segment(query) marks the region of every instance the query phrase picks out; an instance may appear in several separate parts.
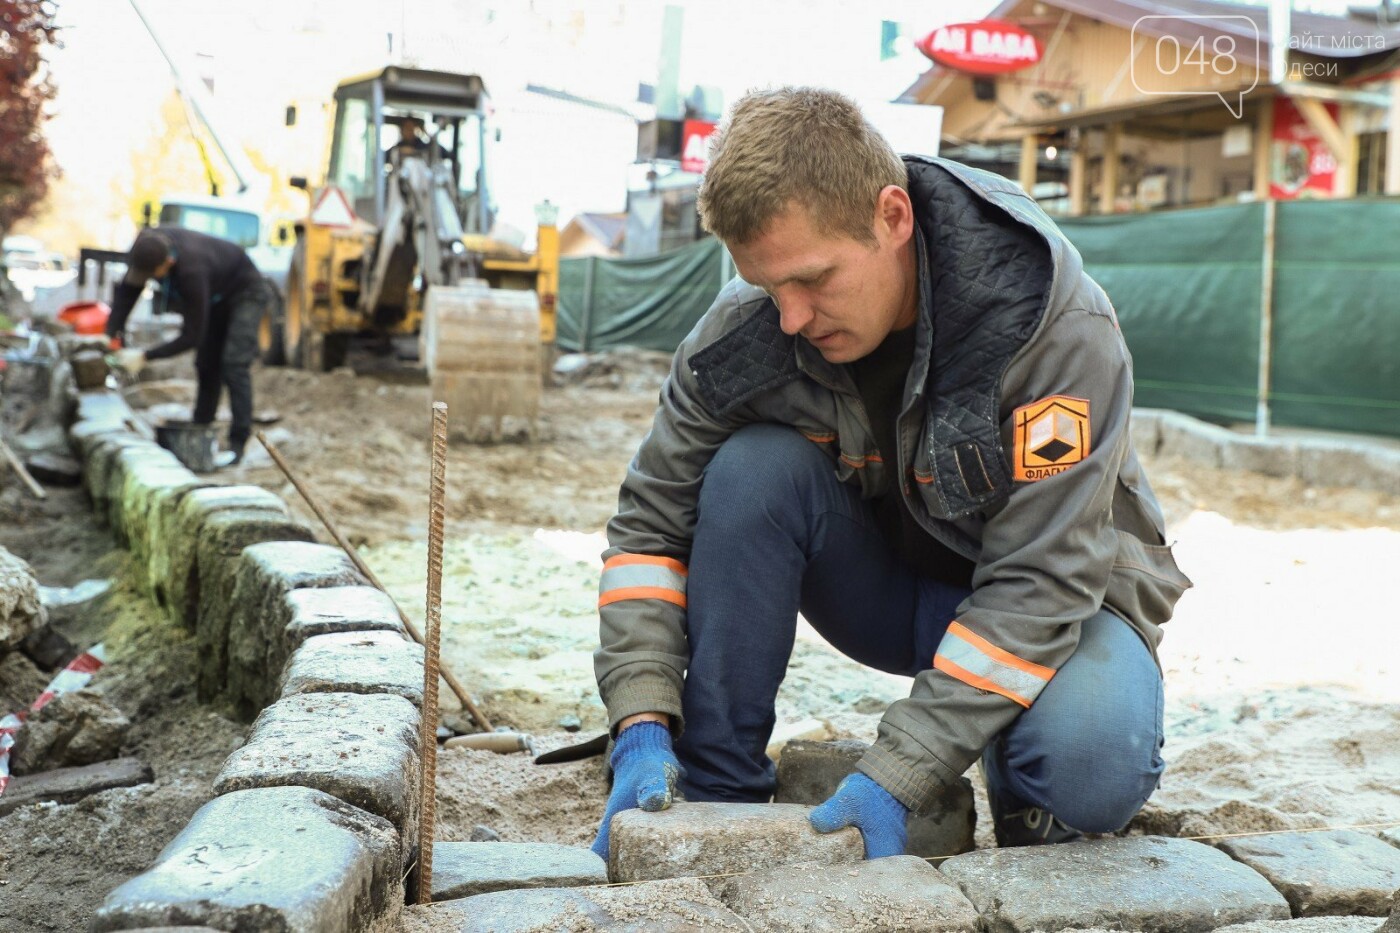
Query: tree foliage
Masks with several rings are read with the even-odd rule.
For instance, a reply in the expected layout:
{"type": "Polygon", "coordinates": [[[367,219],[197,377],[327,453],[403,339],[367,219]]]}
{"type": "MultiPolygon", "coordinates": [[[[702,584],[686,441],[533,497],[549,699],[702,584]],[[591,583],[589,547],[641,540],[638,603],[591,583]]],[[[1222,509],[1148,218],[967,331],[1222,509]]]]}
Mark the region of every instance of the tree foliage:
{"type": "Polygon", "coordinates": [[[45,51],[58,43],[54,4],[48,0],[0,0],[0,232],[7,230],[17,221],[31,214],[44,197],[56,170],[43,129],[47,106],[56,93],[45,59],[45,51]]]}

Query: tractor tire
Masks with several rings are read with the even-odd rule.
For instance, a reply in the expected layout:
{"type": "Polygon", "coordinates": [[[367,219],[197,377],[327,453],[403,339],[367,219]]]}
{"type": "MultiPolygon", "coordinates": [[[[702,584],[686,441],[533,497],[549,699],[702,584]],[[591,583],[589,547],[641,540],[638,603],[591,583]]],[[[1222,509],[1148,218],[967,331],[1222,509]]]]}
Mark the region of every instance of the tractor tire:
{"type": "Polygon", "coordinates": [[[265,366],[285,366],[287,362],[283,335],[285,312],[285,300],[279,290],[269,283],[272,299],[265,311],[259,327],[258,336],[259,357],[265,366]]]}

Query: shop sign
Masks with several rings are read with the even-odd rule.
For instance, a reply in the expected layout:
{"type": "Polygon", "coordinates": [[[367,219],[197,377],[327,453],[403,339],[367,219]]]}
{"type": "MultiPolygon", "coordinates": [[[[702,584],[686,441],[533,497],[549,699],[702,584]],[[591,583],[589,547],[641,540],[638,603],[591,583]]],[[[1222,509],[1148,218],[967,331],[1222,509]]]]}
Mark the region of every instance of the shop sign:
{"type": "Polygon", "coordinates": [[[980,75],[994,75],[1027,68],[1038,63],[1043,52],[1035,36],[1013,24],[996,20],[981,21],[941,26],[916,43],[916,47],[931,60],[955,70],[980,75]]]}
{"type": "Polygon", "coordinates": [[[709,137],[715,132],[716,124],[710,121],[687,119],[684,123],[682,136],[683,142],[681,166],[685,172],[703,173],[708,164],[708,153],[709,137]]]}
{"type": "MultiPolygon", "coordinates": [[[[1333,197],[1337,162],[1332,153],[1291,100],[1285,97],[1275,97],[1273,103],[1274,110],[1271,152],[1270,197],[1277,199],[1322,198],[1333,197]]],[[[1335,121],[1339,113],[1336,103],[1327,103],[1326,108],[1335,121]]]]}

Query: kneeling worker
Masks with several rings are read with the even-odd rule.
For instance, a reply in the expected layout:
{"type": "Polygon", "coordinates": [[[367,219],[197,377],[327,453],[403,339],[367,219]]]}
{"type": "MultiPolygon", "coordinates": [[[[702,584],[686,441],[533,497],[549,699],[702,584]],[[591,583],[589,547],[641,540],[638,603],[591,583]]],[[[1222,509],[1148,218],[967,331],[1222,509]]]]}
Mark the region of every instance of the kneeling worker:
{"type": "Polygon", "coordinates": [[[891,704],[856,772],[810,818],[817,831],[859,827],[869,858],[903,853],[908,812],[928,808],[980,758],[1001,846],[1063,841],[1124,826],[1155,791],[1162,769],[1162,677],[1154,652],[1177,599],[1189,584],[1165,544],[1163,519],[1131,444],[1132,367],[1109,297],[1084,271],[1078,252],[1024,191],[1007,179],[942,159],[896,155],[847,98],[827,90],[784,88],[745,95],[717,134],[697,202],[705,225],[729,248],[739,272],[677,350],[650,432],[629,466],[604,552],[596,674],[613,733],[613,789],[594,849],[606,857],[611,817],[626,808],[664,809],[678,793],[690,801],[765,802],[775,792],[775,767],[765,753],[800,614],[835,648],[869,667],[915,678],[911,695],[891,704]]]}
{"type": "Polygon", "coordinates": [[[250,367],[257,355],[259,324],[273,297],[268,284],[241,247],[233,243],[184,228],[166,227],[142,230],[129,250],[126,276],[115,288],[112,312],[106,330],[109,337],[121,338],[128,318],[148,279],[157,278],[171,305],[184,319],[178,337],[148,350],[124,349],[117,353],[117,364],[136,373],[149,361],[170,357],[194,349],[197,393],[192,419],[197,424],[211,424],[216,416],[222,387],[227,385],[231,418],[228,445],[234,464],[240,460],[252,429],[253,397],[250,367]]]}

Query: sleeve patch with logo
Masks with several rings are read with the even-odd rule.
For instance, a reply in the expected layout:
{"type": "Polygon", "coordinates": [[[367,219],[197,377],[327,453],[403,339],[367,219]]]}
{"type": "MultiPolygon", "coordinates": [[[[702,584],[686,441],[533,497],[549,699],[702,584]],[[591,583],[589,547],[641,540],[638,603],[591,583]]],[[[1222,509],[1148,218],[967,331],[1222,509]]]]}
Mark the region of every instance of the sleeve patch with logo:
{"type": "Polygon", "coordinates": [[[1014,413],[1014,480],[1020,482],[1038,481],[1062,472],[1087,457],[1090,452],[1090,405],[1088,400],[1064,395],[1054,395],[1017,408],[1014,413]]]}

